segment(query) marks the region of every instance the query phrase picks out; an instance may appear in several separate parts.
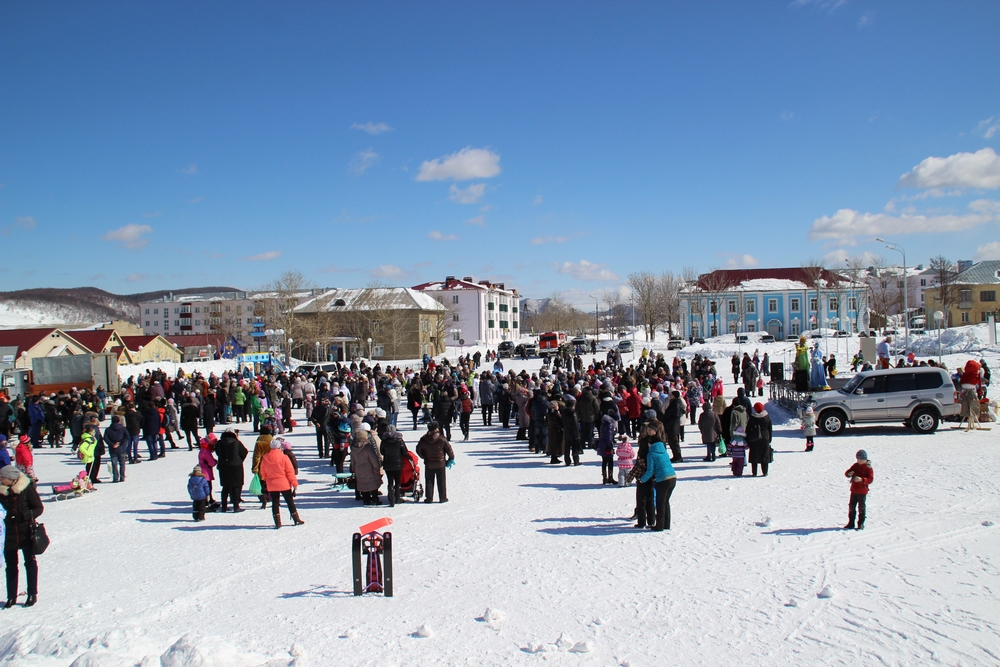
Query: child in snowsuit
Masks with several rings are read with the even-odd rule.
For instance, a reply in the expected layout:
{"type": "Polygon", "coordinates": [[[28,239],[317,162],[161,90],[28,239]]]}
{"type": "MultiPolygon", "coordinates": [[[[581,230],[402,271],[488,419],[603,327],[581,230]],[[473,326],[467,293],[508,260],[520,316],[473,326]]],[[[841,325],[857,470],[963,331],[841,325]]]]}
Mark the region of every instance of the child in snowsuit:
{"type": "Polygon", "coordinates": [[[207,500],[209,493],[209,485],[203,473],[200,465],[195,467],[189,476],[188,487],[188,492],[193,504],[193,517],[196,522],[205,520],[205,515],[207,504],[207,500]]]}
{"type": "Polygon", "coordinates": [[[630,485],[627,479],[629,472],[634,465],[635,461],[633,448],[628,438],[623,436],[619,438],[619,441],[616,452],[618,460],[618,484],[621,489],[630,485]]]}
{"type": "Polygon", "coordinates": [[[873,480],[873,470],[866,451],[860,449],[856,455],[857,462],[845,472],[845,476],[851,479],[851,491],[849,509],[849,522],[843,529],[850,529],[863,530],[866,518],[866,499],[869,487],[873,480]],[[858,522],[855,527],[855,518],[858,522]]]}
{"type": "Polygon", "coordinates": [[[602,484],[614,484],[615,431],[617,426],[617,414],[613,413],[609,413],[601,417],[598,440],[596,449],[597,453],[602,459],[602,484]]]}
{"type": "Polygon", "coordinates": [[[816,434],[816,419],[812,406],[807,406],[802,417],[802,425],[806,439],[806,447],[805,451],[809,452],[813,451],[814,445],[814,437],[816,434]]]}

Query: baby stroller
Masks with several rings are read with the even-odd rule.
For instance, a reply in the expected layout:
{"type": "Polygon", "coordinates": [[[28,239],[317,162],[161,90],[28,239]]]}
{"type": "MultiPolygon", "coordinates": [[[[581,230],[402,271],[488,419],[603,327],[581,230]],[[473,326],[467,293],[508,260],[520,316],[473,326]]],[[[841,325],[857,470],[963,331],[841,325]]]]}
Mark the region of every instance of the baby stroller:
{"type": "Polygon", "coordinates": [[[405,498],[410,498],[414,502],[419,502],[423,495],[423,487],[421,483],[421,477],[420,460],[415,452],[410,451],[404,459],[400,477],[400,502],[405,498]]]}

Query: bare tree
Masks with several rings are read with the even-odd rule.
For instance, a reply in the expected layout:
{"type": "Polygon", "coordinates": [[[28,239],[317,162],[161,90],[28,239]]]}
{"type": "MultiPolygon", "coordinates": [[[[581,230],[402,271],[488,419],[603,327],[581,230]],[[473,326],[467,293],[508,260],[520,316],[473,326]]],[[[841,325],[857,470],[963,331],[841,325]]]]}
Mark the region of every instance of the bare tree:
{"type": "Polygon", "coordinates": [[[850,296],[856,300],[856,307],[854,313],[854,324],[853,331],[857,332],[861,330],[861,318],[862,304],[865,299],[858,297],[859,290],[863,290],[864,295],[867,293],[867,282],[865,279],[867,275],[867,264],[864,258],[857,256],[851,256],[846,260],[845,265],[844,272],[848,278],[850,289],[850,296]]]}
{"type": "Polygon", "coordinates": [[[679,325],[681,280],[672,272],[666,271],[657,276],[657,295],[659,303],[657,313],[659,321],[657,325],[666,324],[668,332],[668,337],[674,332],[674,323],[679,325]]]}
{"type": "Polygon", "coordinates": [[[655,341],[655,330],[662,320],[663,299],[659,277],[647,271],[630,273],[627,280],[634,296],[634,302],[643,326],[646,330],[648,341],[655,341]]]}
{"type": "Polygon", "coordinates": [[[724,272],[717,270],[713,270],[699,277],[698,286],[705,294],[708,301],[708,306],[712,321],[712,329],[710,335],[715,336],[720,334],[719,319],[719,311],[722,307],[722,298],[733,286],[730,277],[724,272]]]}
{"type": "Polygon", "coordinates": [[[605,300],[607,307],[604,320],[611,334],[612,338],[621,336],[626,323],[626,311],[621,293],[617,290],[614,290],[605,294],[605,300]]]}
{"type": "Polygon", "coordinates": [[[959,292],[955,280],[958,274],[956,265],[942,255],[930,259],[930,267],[933,272],[937,288],[937,300],[941,305],[941,309],[946,319],[946,327],[952,326],[950,308],[958,300],[959,292]]]}

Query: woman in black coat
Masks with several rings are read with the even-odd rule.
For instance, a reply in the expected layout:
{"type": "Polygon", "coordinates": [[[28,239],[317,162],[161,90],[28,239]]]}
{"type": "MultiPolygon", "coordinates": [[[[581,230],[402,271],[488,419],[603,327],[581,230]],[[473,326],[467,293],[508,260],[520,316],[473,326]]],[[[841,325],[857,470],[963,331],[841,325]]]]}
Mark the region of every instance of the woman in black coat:
{"type": "Polygon", "coordinates": [[[186,440],[189,447],[189,451],[193,450],[193,443],[198,444],[199,440],[198,425],[200,410],[192,397],[188,397],[187,401],[181,406],[180,421],[180,425],[185,434],[186,440]]]}
{"type": "Polygon", "coordinates": [[[401,434],[390,424],[386,428],[381,444],[380,449],[382,456],[382,465],[388,479],[388,486],[387,491],[390,508],[400,501],[401,492],[400,487],[400,477],[404,461],[408,456],[408,450],[401,434]]]}
{"type": "Polygon", "coordinates": [[[0,469],[0,503],[6,512],[4,554],[6,569],[7,596],[4,608],[12,608],[16,602],[19,574],[17,559],[17,551],[22,551],[27,579],[27,596],[24,606],[29,607],[36,603],[38,591],[37,585],[38,573],[34,550],[31,538],[32,526],[37,518],[43,513],[44,509],[34,483],[14,466],[8,465],[0,469]]]}
{"type": "Polygon", "coordinates": [[[746,429],[746,439],[749,446],[749,454],[748,459],[751,464],[752,475],[756,477],[758,464],[760,465],[764,477],[768,475],[768,467],[772,457],[771,443],[772,437],[772,424],[769,416],[764,408],[763,404],[758,402],[753,407],[753,412],[749,417],[746,429]]]}
{"type": "Polygon", "coordinates": [[[221,488],[221,511],[226,513],[228,504],[232,502],[234,513],[243,511],[240,505],[242,501],[241,493],[244,482],[244,462],[249,453],[247,449],[238,438],[235,432],[227,430],[215,445],[215,453],[218,461],[217,466],[219,481],[221,488]]]}
{"type": "Polygon", "coordinates": [[[205,429],[207,435],[212,433],[215,427],[216,407],[214,392],[209,391],[204,399],[203,414],[203,421],[205,429]]]}

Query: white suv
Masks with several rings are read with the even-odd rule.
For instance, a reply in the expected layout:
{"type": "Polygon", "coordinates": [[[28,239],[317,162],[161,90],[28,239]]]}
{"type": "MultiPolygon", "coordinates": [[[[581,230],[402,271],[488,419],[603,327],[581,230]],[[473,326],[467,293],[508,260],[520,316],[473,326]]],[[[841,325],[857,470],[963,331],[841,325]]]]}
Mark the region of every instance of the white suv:
{"type": "Polygon", "coordinates": [[[836,435],[843,432],[847,424],[900,422],[920,433],[933,433],[942,418],[957,416],[961,412],[953,382],[945,370],[933,367],[913,367],[870,371],[857,374],[842,389],[816,394],[814,408],[819,428],[825,435],[836,435]]]}

